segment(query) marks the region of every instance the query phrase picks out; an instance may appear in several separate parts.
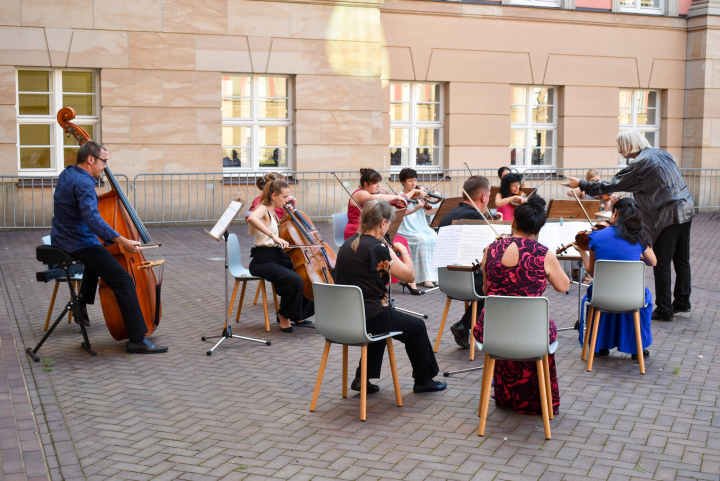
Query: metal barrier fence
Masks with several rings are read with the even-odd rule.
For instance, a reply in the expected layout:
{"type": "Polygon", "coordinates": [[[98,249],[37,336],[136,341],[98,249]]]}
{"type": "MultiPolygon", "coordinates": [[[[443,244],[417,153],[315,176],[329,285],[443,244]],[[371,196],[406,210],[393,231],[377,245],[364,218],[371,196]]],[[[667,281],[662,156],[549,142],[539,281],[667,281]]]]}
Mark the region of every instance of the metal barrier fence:
{"type": "MultiPolygon", "coordinates": [[[[232,174],[215,172],[211,173],[185,173],[139,174],[130,182],[126,175],[115,175],[144,223],[149,224],[210,223],[218,219],[231,200],[239,194],[250,202],[260,194],[254,182],[265,173],[259,172],[232,174]]],[[[48,228],[51,224],[53,204],[52,196],[57,178],[32,178],[12,176],[0,176],[1,197],[0,202],[1,219],[0,228],[48,228]]],[[[331,171],[322,171],[287,172],[291,192],[298,200],[298,207],[313,219],[328,220],[335,212],[347,211],[348,196],[331,171]]],[[[680,169],[694,198],[696,212],[717,212],[720,208],[720,169],[680,169]]],[[[567,199],[567,188],[560,185],[565,176],[584,178],[586,169],[555,169],[532,169],[525,173],[525,186],[533,188],[539,186],[538,194],[546,199],[567,199]]],[[[430,188],[436,184],[435,189],[447,196],[458,197],[462,195],[461,186],[470,174],[464,169],[445,169],[432,172],[419,172],[419,184],[430,188]]],[[[380,171],[383,176],[381,188],[399,192],[402,188],[396,171],[380,171]]],[[[351,192],[358,188],[359,175],[357,171],[335,172],[343,185],[351,192]]],[[[496,169],[472,169],[472,175],[485,175],[494,186],[499,184],[496,169]]],[[[620,168],[602,168],[597,170],[603,179],[610,179],[620,168]]],[[[110,185],[104,182],[98,189],[99,193],[107,191],[110,185]]]]}

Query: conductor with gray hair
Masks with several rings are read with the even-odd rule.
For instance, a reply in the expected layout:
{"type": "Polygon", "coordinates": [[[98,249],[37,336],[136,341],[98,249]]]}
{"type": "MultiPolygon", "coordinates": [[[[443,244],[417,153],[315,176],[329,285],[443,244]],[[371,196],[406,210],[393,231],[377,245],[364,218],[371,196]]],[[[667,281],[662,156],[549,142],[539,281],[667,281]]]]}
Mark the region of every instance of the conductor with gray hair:
{"type": "Polygon", "coordinates": [[[585,193],[594,196],[621,191],[633,193],[643,217],[643,222],[657,257],[657,264],[654,269],[656,296],[656,308],[652,315],[652,320],[672,321],[675,313],[690,311],[691,275],[689,259],[691,223],[694,213],[692,196],[673,157],[663,150],[653,149],[642,134],[635,129],[619,132],[617,138],[618,152],[628,160],[628,165],[607,182],[591,182],[569,177],[563,185],[573,188],[579,187],[585,193]],[[671,291],[671,264],[675,267],[676,277],[675,288],[671,291]]]}

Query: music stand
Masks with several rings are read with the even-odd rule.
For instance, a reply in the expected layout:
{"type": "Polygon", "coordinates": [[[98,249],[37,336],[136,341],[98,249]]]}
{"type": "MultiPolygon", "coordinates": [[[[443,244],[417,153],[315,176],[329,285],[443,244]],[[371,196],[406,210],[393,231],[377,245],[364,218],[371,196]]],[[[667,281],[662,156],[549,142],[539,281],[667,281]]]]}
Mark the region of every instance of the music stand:
{"type": "Polygon", "coordinates": [[[264,340],[242,336],[234,335],[231,328],[229,321],[231,315],[229,303],[228,288],[228,272],[229,268],[228,253],[228,241],[229,233],[227,229],[232,222],[240,212],[244,204],[244,202],[232,201],[226,210],[211,231],[204,230],[218,242],[221,236],[224,237],[225,269],[224,271],[225,283],[225,322],[221,335],[211,336],[203,336],[200,340],[205,341],[209,339],[221,338],[211,349],[206,352],[209,357],[213,352],[223,342],[227,339],[232,338],[241,339],[249,341],[263,343],[267,345],[271,345],[271,341],[264,340]]]}
{"type": "MultiPolygon", "coordinates": [[[[548,204],[547,211],[547,218],[579,219],[583,220],[586,219],[585,214],[577,200],[567,200],[551,199],[548,204]]],[[[599,212],[600,200],[582,200],[581,202],[586,212],[599,212]]]]}
{"type": "Polygon", "coordinates": [[[465,199],[462,197],[445,198],[440,204],[437,211],[430,224],[430,228],[439,229],[439,224],[445,216],[449,212],[459,205],[465,199]]]}

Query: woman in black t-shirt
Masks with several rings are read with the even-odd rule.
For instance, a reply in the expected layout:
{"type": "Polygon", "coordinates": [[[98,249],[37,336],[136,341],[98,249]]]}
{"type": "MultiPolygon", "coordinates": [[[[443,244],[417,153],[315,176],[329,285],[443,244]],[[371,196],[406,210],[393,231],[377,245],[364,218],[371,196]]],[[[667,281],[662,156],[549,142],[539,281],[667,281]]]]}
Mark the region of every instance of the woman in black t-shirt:
{"type": "MultiPolygon", "coordinates": [[[[446,383],[433,380],[439,371],[425,325],[423,321],[395,310],[390,305],[387,289],[391,274],[405,282],[414,282],[414,267],[406,249],[402,244],[396,243],[394,247],[400,255],[381,242],[395,216],[394,209],[385,200],[371,200],[364,205],[360,218],[360,230],[346,241],[338,252],[334,278],[336,284],[354,285],[359,287],[363,293],[367,329],[370,335],[402,330],[403,334],[394,338],[404,343],[413,368],[414,392],[440,391],[446,388],[446,383]]],[[[386,343],[375,342],[368,345],[368,379],[380,377],[381,365],[386,343]]],[[[350,388],[359,392],[361,371],[359,366],[350,388]]],[[[367,393],[377,392],[379,387],[368,382],[367,393]]]]}

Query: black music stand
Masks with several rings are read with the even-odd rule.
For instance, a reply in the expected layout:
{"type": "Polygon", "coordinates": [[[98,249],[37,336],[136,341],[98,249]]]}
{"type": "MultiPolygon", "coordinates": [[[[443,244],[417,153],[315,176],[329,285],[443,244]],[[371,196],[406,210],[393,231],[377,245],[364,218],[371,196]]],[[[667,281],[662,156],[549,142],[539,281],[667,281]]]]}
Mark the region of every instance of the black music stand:
{"type": "Polygon", "coordinates": [[[34,362],[39,362],[40,358],[37,353],[41,347],[66,315],[71,309],[80,328],[84,339],[80,346],[92,356],[96,356],[97,352],[92,349],[85,325],[82,321],[83,317],[78,301],[78,295],[75,291],[71,277],[83,272],[83,265],[76,259],[61,249],[47,245],[41,245],[36,248],[36,257],[38,261],[48,265],[50,269],[36,273],[36,277],[39,282],[49,282],[64,277],[69,287],[71,298],[53,324],[34,348],[25,349],[34,362]]]}
{"type": "Polygon", "coordinates": [[[439,224],[448,212],[449,212],[459,205],[465,199],[462,197],[445,198],[440,204],[437,211],[430,224],[430,228],[439,229],[439,224]]]}

